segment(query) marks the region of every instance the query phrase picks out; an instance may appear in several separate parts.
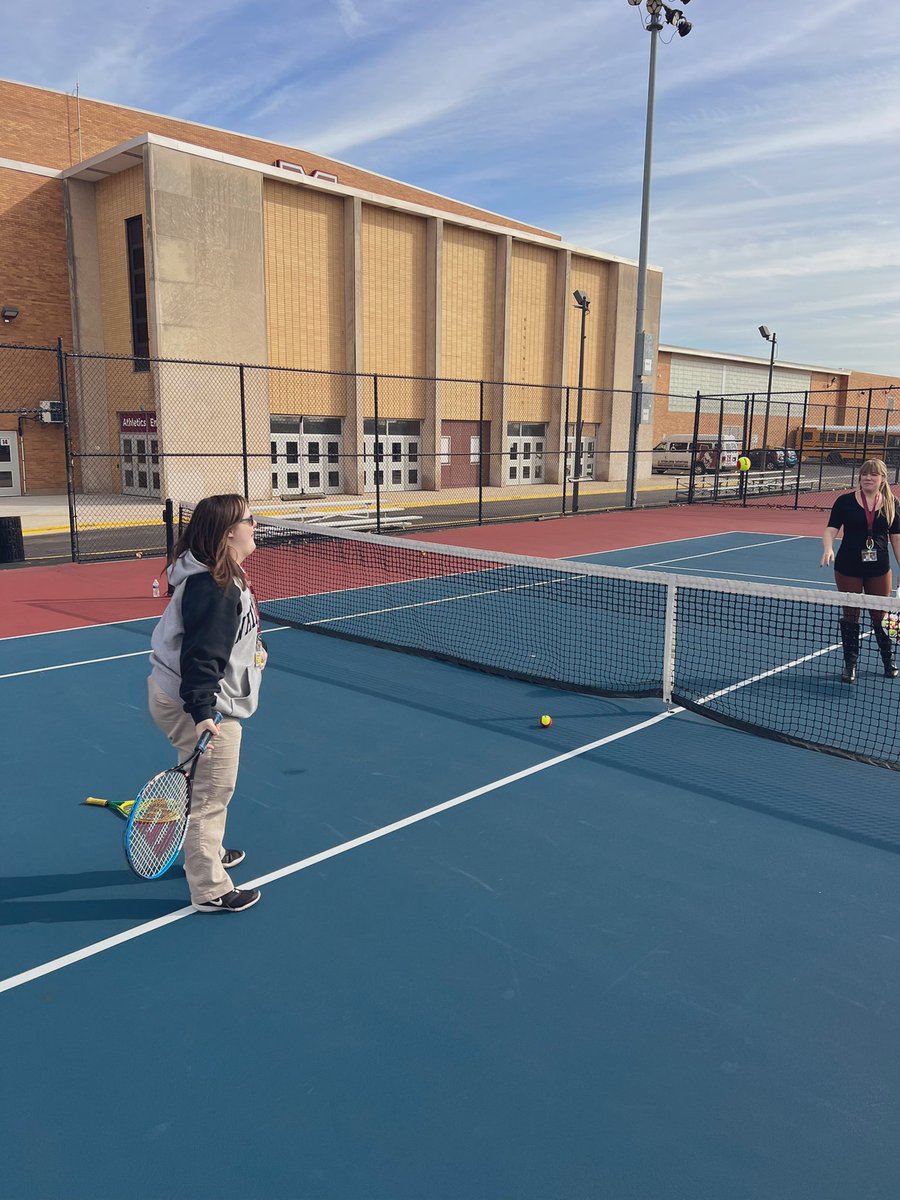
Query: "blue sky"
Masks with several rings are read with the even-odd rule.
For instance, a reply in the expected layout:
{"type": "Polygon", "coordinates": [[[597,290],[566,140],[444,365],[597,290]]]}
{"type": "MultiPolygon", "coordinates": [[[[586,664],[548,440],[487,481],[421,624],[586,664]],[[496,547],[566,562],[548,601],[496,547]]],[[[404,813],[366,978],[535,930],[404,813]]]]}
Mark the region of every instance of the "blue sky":
{"type": "MultiPolygon", "coordinates": [[[[98,0],[73,5],[39,0],[5,13],[0,76],[69,91],[79,82],[82,94],[309,148],[556,232],[572,244],[637,259],[650,34],[642,29],[643,10],[620,0],[442,0],[432,6],[410,0],[275,0],[264,6],[233,0],[149,0],[137,6],[98,0]]],[[[871,0],[680,1],[694,29],[686,39],[661,34],[658,58],[650,262],[664,267],[662,342],[767,357],[757,325],[776,329],[780,360],[900,374],[900,12],[871,0]]]]}

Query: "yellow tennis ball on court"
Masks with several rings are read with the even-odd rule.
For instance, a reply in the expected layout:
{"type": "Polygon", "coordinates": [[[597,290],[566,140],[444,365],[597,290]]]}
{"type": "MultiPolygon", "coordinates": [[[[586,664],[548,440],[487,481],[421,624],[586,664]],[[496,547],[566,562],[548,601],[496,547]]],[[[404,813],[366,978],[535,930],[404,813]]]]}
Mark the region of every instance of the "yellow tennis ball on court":
{"type": "Polygon", "coordinates": [[[749,458],[745,456],[741,456],[738,460],[738,467],[741,472],[745,472],[749,470],[751,465],[751,462],[749,458]]]}
{"type": "Polygon", "coordinates": [[[552,726],[552,720],[551,716],[545,714],[540,717],[540,725],[546,728],[552,726]]]}

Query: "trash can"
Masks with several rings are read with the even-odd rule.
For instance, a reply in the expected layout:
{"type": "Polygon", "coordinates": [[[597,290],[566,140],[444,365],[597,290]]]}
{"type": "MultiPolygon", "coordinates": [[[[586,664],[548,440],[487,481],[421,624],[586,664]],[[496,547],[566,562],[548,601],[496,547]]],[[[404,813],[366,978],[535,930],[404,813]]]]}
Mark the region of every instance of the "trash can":
{"type": "Polygon", "coordinates": [[[0,563],[23,562],[25,557],[21,520],[20,516],[1,516],[0,521],[0,563]]]}

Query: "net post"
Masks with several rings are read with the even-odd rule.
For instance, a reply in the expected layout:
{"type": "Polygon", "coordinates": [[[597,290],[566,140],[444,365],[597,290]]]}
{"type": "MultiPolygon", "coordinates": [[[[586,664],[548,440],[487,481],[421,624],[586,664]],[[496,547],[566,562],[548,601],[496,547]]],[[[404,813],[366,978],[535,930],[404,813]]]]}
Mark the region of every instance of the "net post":
{"type": "Polygon", "coordinates": [[[666,586],[666,600],[664,632],[663,670],[661,684],[663,702],[670,711],[673,706],[672,696],[674,688],[675,676],[676,632],[677,587],[674,582],[669,582],[666,586]]]}

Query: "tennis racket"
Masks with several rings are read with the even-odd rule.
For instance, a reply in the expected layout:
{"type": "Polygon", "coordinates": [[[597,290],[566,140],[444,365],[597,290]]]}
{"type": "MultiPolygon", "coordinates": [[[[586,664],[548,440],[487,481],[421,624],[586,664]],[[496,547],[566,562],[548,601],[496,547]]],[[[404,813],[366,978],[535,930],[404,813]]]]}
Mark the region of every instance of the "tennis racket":
{"type": "Polygon", "coordinates": [[[96,797],[87,797],[84,802],[85,805],[107,807],[118,815],[127,820],[134,804],[134,800],[131,800],[119,803],[96,797]]]}
{"type": "MultiPolygon", "coordinates": [[[[213,735],[208,730],[202,735],[190,757],[175,767],[159,773],[146,783],[134,800],[124,835],[124,849],[128,864],[137,875],[146,879],[155,879],[163,875],[174,862],[183,844],[189,820],[193,780],[200,758],[208,747],[213,735]]],[[[222,721],[221,714],[216,713],[213,719],[217,725],[222,721]]]]}

